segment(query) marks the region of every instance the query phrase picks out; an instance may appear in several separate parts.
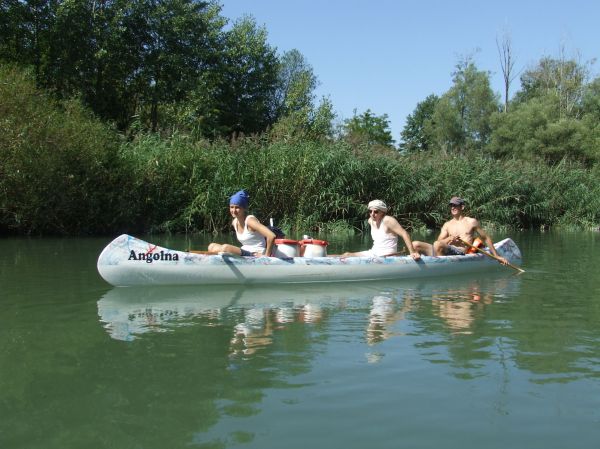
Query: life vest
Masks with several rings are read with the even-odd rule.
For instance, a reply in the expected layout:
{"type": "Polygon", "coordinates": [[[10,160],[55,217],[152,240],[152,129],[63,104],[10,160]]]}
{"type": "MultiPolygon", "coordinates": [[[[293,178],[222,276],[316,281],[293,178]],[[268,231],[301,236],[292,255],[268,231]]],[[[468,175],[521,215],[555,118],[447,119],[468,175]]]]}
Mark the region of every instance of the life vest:
{"type": "Polygon", "coordinates": [[[483,243],[481,239],[477,237],[478,238],[475,238],[472,244],[472,246],[467,249],[466,254],[470,254],[478,252],[477,251],[474,247],[478,248],[482,248],[483,247],[483,243]]]}

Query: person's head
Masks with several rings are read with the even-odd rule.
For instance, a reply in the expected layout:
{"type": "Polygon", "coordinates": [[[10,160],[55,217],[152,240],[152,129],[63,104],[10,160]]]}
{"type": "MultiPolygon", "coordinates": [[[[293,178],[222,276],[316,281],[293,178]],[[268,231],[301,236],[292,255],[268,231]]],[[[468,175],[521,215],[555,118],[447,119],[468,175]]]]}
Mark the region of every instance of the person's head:
{"type": "Polygon", "coordinates": [[[449,206],[453,215],[460,214],[463,210],[465,206],[465,200],[457,196],[453,196],[450,200],[449,202],[449,206]]]}
{"type": "Polygon", "coordinates": [[[234,213],[233,210],[238,210],[242,209],[244,212],[248,209],[249,203],[249,197],[248,193],[244,190],[240,190],[231,196],[229,202],[230,212],[234,213]]]}
{"type": "Polygon", "coordinates": [[[368,203],[369,216],[376,219],[382,217],[387,213],[388,209],[387,204],[380,200],[373,200],[368,203]]]}

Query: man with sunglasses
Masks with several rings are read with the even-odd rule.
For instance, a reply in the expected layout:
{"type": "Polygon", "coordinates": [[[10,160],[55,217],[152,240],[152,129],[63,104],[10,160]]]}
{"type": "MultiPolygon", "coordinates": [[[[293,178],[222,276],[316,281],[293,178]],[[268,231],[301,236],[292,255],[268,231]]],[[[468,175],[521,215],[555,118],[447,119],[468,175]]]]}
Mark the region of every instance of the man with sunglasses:
{"type": "Polygon", "coordinates": [[[414,248],[410,237],[408,233],[399,223],[394,217],[387,215],[388,207],[382,200],[374,200],[368,203],[369,218],[368,221],[371,228],[371,235],[373,239],[373,246],[371,250],[353,253],[349,252],[343,254],[343,256],[381,257],[392,255],[398,255],[398,236],[402,237],[411,257],[416,260],[420,259],[420,254],[414,248]]]}
{"type": "Polygon", "coordinates": [[[504,258],[499,256],[494,247],[492,240],[482,228],[476,219],[464,215],[465,201],[459,197],[455,196],[450,199],[449,203],[450,211],[452,218],[443,225],[437,240],[432,245],[424,242],[414,241],[413,244],[414,248],[422,254],[427,256],[444,255],[462,255],[466,254],[469,247],[462,242],[467,242],[472,245],[475,239],[475,232],[485,244],[493,255],[496,256],[501,263],[506,265],[509,262],[504,258]]]}

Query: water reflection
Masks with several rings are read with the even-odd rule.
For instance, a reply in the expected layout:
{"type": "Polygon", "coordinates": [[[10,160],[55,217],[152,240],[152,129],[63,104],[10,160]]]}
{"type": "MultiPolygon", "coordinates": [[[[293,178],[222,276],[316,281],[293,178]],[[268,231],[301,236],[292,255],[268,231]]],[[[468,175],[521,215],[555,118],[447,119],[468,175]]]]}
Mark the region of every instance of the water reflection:
{"type": "Polygon", "coordinates": [[[208,288],[190,287],[115,288],[106,293],[98,302],[98,311],[100,319],[110,336],[118,340],[133,340],[148,332],[165,332],[182,325],[201,323],[205,325],[231,325],[233,329],[232,346],[237,352],[244,345],[243,351],[250,353],[258,342],[267,342],[275,329],[297,322],[308,324],[320,322],[323,317],[323,308],[333,304],[339,299],[334,295],[340,292],[340,286],[317,288],[310,286],[266,287],[213,287],[208,288]]]}
{"type": "Polygon", "coordinates": [[[475,280],[465,280],[465,282],[461,287],[456,289],[452,288],[434,292],[432,296],[432,305],[435,311],[435,314],[442,318],[450,330],[455,333],[463,333],[468,334],[472,333],[471,328],[477,313],[481,312],[484,307],[493,303],[495,297],[500,297],[510,294],[516,294],[517,278],[513,277],[510,278],[496,278],[492,285],[488,285],[487,288],[483,288],[481,281],[475,280]]]}
{"type": "Polygon", "coordinates": [[[185,287],[115,288],[106,293],[98,302],[98,313],[101,321],[111,337],[118,340],[130,341],[150,332],[167,332],[186,325],[227,326],[231,328],[230,351],[232,355],[250,355],[271,343],[275,332],[288,326],[324,324],[330,316],[342,311],[363,315],[366,322],[365,340],[370,347],[398,335],[398,322],[404,320],[421,320],[424,316],[410,313],[418,309],[422,301],[427,301],[429,314],[439,317],[452,332],[468,333],[478,313],[482,308],[507,295],[515,295],[519,278],[502,276],[477,279],[461,277],[395,282],[359,283],[246,287],[185,287]]]}

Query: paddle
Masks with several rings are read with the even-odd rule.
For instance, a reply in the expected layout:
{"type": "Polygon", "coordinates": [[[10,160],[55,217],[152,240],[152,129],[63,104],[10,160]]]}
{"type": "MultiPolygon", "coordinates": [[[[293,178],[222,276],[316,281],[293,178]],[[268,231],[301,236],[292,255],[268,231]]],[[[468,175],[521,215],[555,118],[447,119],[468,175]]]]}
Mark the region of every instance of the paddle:
{"type": "Polygon", "coordinates": [[[188,249],[187,252],[196,254],[211,255],[218,255],[219,253],[214,251],[198,250],[194,250],[188,249]]]}
{"type": "Polygon", "coordinates": [[[217,251],[196,250],[187,250],[188,253],[198,254],[207,255],[217,255],[233,257],[244,257],[242,256],[234,253],[221,251],[215,252],[217,251]]]}
{"type": "MultiPolygon", "coordinates": [[[[501,263],[502,263],[499,257],[493,255],[471,244],[460,238],[459,239],[463,244],[468,246],[485,255],[501,263]]],[[[520,273],[524,273],[526,271],[512,264],[507,262],[507,265],[520,273]]]]}

